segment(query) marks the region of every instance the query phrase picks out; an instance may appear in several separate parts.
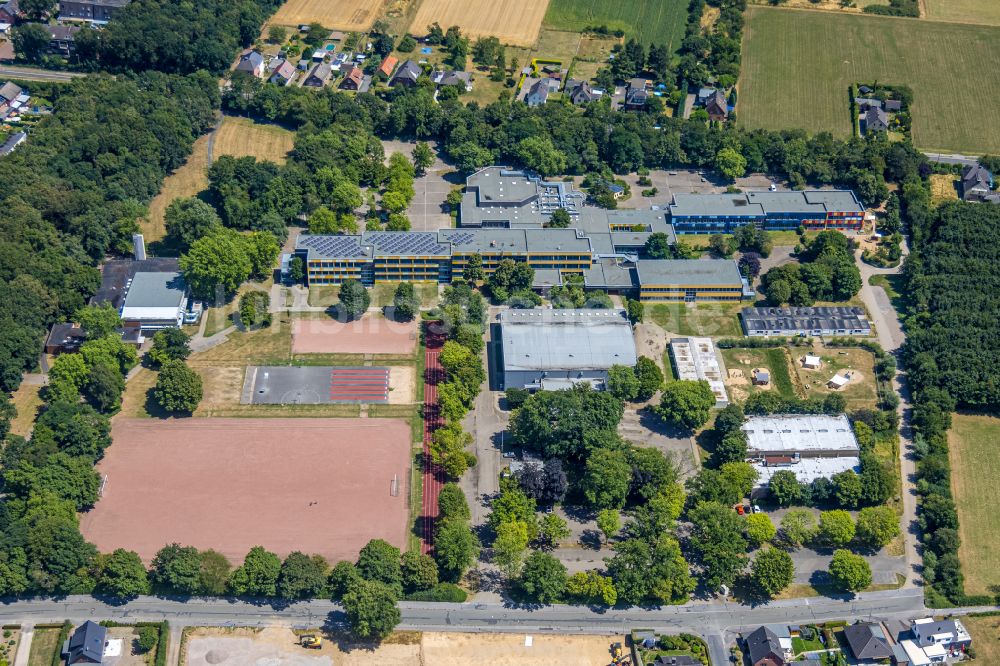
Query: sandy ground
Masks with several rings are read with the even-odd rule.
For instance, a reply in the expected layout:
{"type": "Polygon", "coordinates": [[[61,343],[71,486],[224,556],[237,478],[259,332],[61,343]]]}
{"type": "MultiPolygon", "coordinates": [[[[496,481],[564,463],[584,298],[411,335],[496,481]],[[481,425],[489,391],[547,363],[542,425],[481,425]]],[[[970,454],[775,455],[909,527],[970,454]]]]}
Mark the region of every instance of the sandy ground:
{"type": "Polygon", "coordinates": [[[244,666],[249,665],[326,666],[526,666],[571,663],[575,666],[605,666],[610,662],[609,645],[617,639],[611,636],[547,636],[512,634],[405,633],[394,635],[375,649],[357,648],[326,640],[321,650],[307,650],[296,645],[297,637],[287,628],[272,627],[256,633],[246,630],[198,629],[189,636],[186,665],[191,666],[244,666]]]}
{"type": "Polygon", "coordinates": [[[331,353],[374,354],[411,354],[415,351],[418,339],[418,321],[402,323],[388,320],[383,317],[369,313],[359,320],[350,322],[342,322],[331,320],[297,319],[292,322],[292,333],[293,337],[292,354],[331,353]]]}
{"type": "Polygon", "coordinates": [[[104,553],[122,547],[135,550],[147,563],[162,546],[173,541],[203,549],[214,548],[238,564],[250,548],[259,544],[283,556],[294,550],[320,554],[332,561],[355,558],[360,548],[372,538],[383,538],[402,548],[407,543],[411,434],[409,422],[394,419],[220,418],[216,419],[116,419],[112,431],[114,442],[96,470],[109,479],[104,494],[93,509],[81,516],[81,532],[104,553]]]}
{"type": "Polygon", "coordinates": [[[669,377],[671,369],[663,367],[664,357],[670,337],[660,326],[652,323],[640,323],[635,326],[634,337],[638,356],[645,356],[654,359],[664,372],[665,376],[669,377]]]}
{"type": "Polygon", "coordinates": [[[410,366],[390,366],[388,404],[411,404],[415,401],[416,392],[415,388],[416,376],[415,368],[410,366]]]}

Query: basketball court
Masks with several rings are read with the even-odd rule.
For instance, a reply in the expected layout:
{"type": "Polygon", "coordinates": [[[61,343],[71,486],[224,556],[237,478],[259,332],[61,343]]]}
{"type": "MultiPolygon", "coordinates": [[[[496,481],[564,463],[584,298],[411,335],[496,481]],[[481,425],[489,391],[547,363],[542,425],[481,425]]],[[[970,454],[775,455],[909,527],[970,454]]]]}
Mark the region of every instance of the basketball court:
{"type": "Polygon", "coordinates": [[[389,367],[305,366],[249,366],[246,371],[241,404],[288,404],[387,403],[389,399],[389,367]]]}
{"type": "Polygon", "coordinates": [[[370,539],[381,538],[404,550],[407,545],[411,431],[409,423],[400,419],[224,418],[220,419],[115,419],[112,433],[114,442],[96,468],[104,484],[96,506],[80,516],[81,533],[104,553],[120,547],[136,551],[147,564],[163,545],[176,542],[202,549],[216,549],[237,566],[251,547],[260,545],[283,557],[293,550],[323,555],[332,563],[344,559],[353,560],[370,539]]]}

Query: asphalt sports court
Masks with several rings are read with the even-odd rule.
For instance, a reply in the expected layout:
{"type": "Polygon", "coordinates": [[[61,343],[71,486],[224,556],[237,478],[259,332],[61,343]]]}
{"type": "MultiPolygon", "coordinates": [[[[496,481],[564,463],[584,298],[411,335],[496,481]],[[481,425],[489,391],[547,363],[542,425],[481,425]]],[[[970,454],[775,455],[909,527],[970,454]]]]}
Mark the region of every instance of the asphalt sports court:
{"type": "Polygon", "coordinates": [[[409,355],[415,352],[418,339],[418,322],[395,322],[379,316],[368,315],[359,320],[344,322],[332,320],[298,319],[292,322],[292,354],[340,353],[345,354],[384,354],[409,355]]]}
{"type": "Polygon", "coordinates": [[[409,423],[400,419],[266,418],[194,419],[115,419],[112,434],[114,443],[96,468],[106,486],[94,509],[80,515],[81,533],[103,553],[122,548],[136,551],[147,565],[162,546],[175,542],[200,549],[215,549],[238,566],[250,548],[260,545],[282,557],[295,550],[324,556],[331,562],[356,559],[359,550],[371,539],[381,538],[404,550],[407,546],[409,522],[408,501],[412,437],[409,423]]]}
{"type": "Polygon", "coordinates": [[[389,367],[303,366],[249,366],[247,370],[241,404],[306,404],[310,405],[344,403],[387,403],[389,398],[389,367]]]}

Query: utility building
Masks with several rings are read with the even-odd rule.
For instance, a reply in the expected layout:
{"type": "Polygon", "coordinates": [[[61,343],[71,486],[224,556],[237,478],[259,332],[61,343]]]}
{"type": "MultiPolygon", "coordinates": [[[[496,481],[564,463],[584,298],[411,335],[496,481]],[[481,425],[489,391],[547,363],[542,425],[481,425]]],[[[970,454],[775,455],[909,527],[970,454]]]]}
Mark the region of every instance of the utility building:
{"type": "Polygon", "coordinates": [[[602,390],[612,365],[635,366],[637,357],[631,325],[624,310],[592,309],[512,309],[500,313],[500,358],[497,366],[502,368],[501,388],[525,388],[529,390],[570,388],[574,383],[587,383],[602,390]]]}

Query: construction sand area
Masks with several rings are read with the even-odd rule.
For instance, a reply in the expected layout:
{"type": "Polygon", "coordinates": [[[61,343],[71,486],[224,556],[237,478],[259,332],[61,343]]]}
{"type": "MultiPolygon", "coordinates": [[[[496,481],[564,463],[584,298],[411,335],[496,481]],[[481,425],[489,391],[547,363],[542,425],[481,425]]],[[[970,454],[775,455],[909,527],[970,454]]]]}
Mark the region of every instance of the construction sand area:
{"type": "Polygon", "coordinates": [[[114,442],[96,469],[107,482],[104,493],[94,508],[80,516],[81,533],[104,553],[120,547],[136,551],[147,564],[158,550],[170,542],[219,551],[237,565],[252,546],[261,545],[282,557],[295,550],[322,555],[332,562],[355,559],[360,548],[372,538],[382,538],[403,549],[407,545],[411,431],[407,421],[394,419],[278,418],[222,418],[214,419],[115,419],[112,432],[114,442]]]}
{"type": "Polygon", "coordinates": [[[359,320],[347,322],[333,320],[297,319],[292,322],[292,354],[382,354],[407,355],[415,352],[419,336],[419,321],[395,322],[376,315],[368,314],[359,320]]]}
{"type": "Polygon", "coordinates": [[[409,30],[416,35],[425,35],[427,26],[435,22],[444,27],[459,25],[464,36],[474,40],[480,37],[496,36],[503,44],[518,46],[533,46],[538,38],[542,22],[548,7],[548,0],[505,0],[501,3],[494,0],[423,0],[409,30]]]}
{"type": "Polygon", "coordinates": [[[247,629],[231,630],[200,628],[188,635],[186,666],[243,666],[249,664],[281,664],[285,666],[358,666],[374,664],[381,666],[548,666],[552,664],[571,663],[575,666],[606,666],[610,661],[609,645],[622,637],[604,636],[574,636],[556,635],[430,633],[398,632],[373,649],[369,646],[353,649],[341,641],[325,640],[321,650],[313,650],[297,647],[297,636],[288,628],[270,627],[258,632],[247,629]]]}

